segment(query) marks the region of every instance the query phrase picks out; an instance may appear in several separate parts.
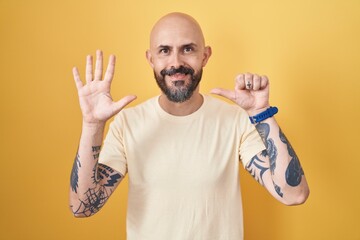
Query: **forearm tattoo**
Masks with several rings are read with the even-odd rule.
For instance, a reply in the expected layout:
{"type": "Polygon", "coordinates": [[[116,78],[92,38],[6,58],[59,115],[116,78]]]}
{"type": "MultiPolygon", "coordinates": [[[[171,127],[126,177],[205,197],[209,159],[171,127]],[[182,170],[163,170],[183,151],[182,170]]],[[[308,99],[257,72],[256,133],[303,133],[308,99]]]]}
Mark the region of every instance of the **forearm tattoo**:
{"type": "Polygon", "coordinates": [[[90,216],[98,212],[103,206],[110,196],[111,192],[108,191],[105,186],[101,186],[99,187],[89,188],[87,192],[86,191],[83,198],[82,199],[84,200],[79,199],[80,203],[79,207],[77,209],[73,209],[73,213],[77,215],[90,216]]]}
{"type": "Polygon", "coordinates": [[[100,152],[101,146],[93,146],[92,149],[93,154],[93,158],[94,160],[98,160],[100,152]]]}
{"type": "Polygon", "coordinates": [[[276,160],[278,153],[277,149],[274,143],[274,140],[270,138],[268,138],[270,130],[270,128],[269,124],[265,123],[258,123],[260,124],[256,125],[256,128],[265,145],[267,153],[269,157],[270,161],[270,170],[272,175],[273,175],[276,167],[276,160]]]}
{"type": "Polygon", "coordinates": [[[102,146],[92,146],[92,152],[96,152],[100,151],[101,147],[102,146]]]}
{"type": "Polygon", "coordinates": [[[303,170],[300,164],[300,162],[295,152],[290,143],[287,139],[286,137],[280,129],[279,136],[281,140],[281,141],[287,145],[288,152],[291,157],[291,160],[286,170],[285,177],[286,175],[286,180],[289,185],[295,187],[299,185],[304,174],[303,170]]]}
{"type": "Polygon", "coordinates": [[[81,166],[81,164],[79,160],[79,154],[77,153],[75,158],[74,161],[71,173],[70,179],[71,189],[76,193],[77,193],[78,183],[78,171],[81,166]]]}
{"type": "MultiPolygon", "coordinates": [[[[259,167],[259,164],[254,164],[258,172],[260,169],[260,173],[259,177],[255,178],[263,185],[263,181],[262,176],[264,172],[268,169],[270,169],[270,170],[271,175],[274,175],[276,166],[276,162],[278,154],[278,151],[272,138],[269,138],[270,128],[269,124],[265,123],[259,123],[256,127],[257,131],[258,131],[260,136],[264,143],[266,148],[260,155],[265,157],[268,156],[269,158],[270,164],[269,168],[265,169],[264,167],[261,168],[265,170],[261,170],[259,167]],[[260,182],[257,178],[258,178],[262,181],[260,182]]],[[[273,181],[272,181],[274,188],[275,192],[281,197],[283,197],[283,194],[280,187],[273,181]]],[[[254,168],[253,168],[251,173],[254,177],[254,173],[256,173],[256,169],[254,168]]],[[[253,161],[256,161],[257,156],[253,157],[253,161]]],[[[259,159],[257,162],[262,161],[260,162],[265,162],[259,159]]],[[[252,166],[249,163],[248,167],[252,166]]],[[[251,169],[247,167],[248,171],[251,169]]]]}
{"type": "MultiPolygon", "coordinates": [[[[75,209],[71,206],[73,213],[77,215],[88,216],[92,215],[99,211],[108,199],[110,196],[116,183],[120,182],[123,177],[122,175],[116,172],[111,168],[105,165],[101,164],[96,161],[94,165],[92,178],[94,186],[89,188],[84,194],[83,197],[79,196],[79,206],[75,209]]],[[[78,183],[78,172],[81,167],[78,153],[77,153],[74,163],[71,175],[71,187],[73,192],[77,193],[78,183]]],[[[98,160],[99,153],[101,146],[93,146],[92,149],[94,159],[98,160]]]]}
{"type": "MultiPolygon", "coordinates": [[[[263,175],[268,169],[269,171],[269,167],[263,166],[265,165],[265,161],[261,160],[257,155],[253,157],[248,164],[247,163],[246,169],[252,176],[257,181],[262,185],[264,185],[263,179],[263,175]]],[[[263,150],[261,154],[261,156],[267,156],[267,151],[265,150],[263,150]]]]}

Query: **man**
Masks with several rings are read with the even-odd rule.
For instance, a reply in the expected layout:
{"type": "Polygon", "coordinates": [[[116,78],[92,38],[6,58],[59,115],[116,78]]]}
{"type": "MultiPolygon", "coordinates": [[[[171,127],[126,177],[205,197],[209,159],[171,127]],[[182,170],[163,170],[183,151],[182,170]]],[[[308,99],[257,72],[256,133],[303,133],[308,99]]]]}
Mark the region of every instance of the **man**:
{"type": "Polygon", "coordinates": [[[99,211],[127,173],[129,182],[127,221],[127,240],[162,239],[196,239],[237,240],[243,238],[242,209],[239,180],[239,167],[240,161],[256,180],[261,184],[278,200],[287,205],[301,204],[307,199],[309,192],[306,180],[297,156],[273,116],[278,110],[269,106],[269,82],[267,77],[248,73],[236,76],[235,90],[215,89],[211,92],[227,98],[236,103],[231,105],[210,96],[199,94],[199,85],[203,69],[211,55],[211,48],[206,46],[200,26],[192,17],[181,13],[171,13],[160,19],[153,27],[150,38],[150,47],[146,54],[147,59],[154,72],[155,79],[162,92],[160,96],[155,97],[135,107],[121,110],[137,97],[127,96],[117,102],[113,102],[109,92],[115,64],[115,56],[110,56],[108,67],[102,80],[103,52],[97,51],[94,75],[92,57],[87,56],[86,73],[86,85],[81,82],[77,68],[73,69],[74,77],[78,91],[83,120],[81,139],[71,175],[70,208],[76,217],[88,217],[99,211]],[[101,152],[105,122],[117,113],[111,125],[101,152]]]}

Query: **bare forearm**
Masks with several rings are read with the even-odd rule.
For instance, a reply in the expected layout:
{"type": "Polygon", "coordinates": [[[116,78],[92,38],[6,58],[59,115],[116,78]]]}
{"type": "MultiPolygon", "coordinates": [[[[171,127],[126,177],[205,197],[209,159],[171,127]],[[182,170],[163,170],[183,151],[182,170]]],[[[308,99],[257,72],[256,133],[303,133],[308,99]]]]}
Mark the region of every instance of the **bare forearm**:
{"type": "MultiPolygon", "coordinates": [[[[278,199],[284,203],[290,205],[303,203],[306,199],[309,193],[309,190],[304,173],[299,160],[295,152],[290,143],[282,132],[274,118],[270,118],[256,125],[256,128],[260,135],[266,146],[266,158],[262,159],[268,162],[264,167],[266,169],[263,174],[261,179],[266,188],[278,199]]],[[[265,156],[259,156],[258,159],[259,160],[265,156]]],[[[253,159],[255,162],[257,159],[253,159]]]]}

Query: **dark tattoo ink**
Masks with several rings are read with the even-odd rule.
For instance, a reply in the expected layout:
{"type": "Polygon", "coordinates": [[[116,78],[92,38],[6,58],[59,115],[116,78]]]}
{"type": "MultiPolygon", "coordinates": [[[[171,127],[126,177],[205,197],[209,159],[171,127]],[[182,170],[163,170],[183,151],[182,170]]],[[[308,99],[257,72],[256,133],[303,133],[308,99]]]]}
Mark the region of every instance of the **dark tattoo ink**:
{"type": "Polygon", "coordinates": [[[273,176],[276,166],[276,159],[278,154],[277,149],[272,138],[268,138],[270,130],[270,128],[269,124],[265,123],[260,123],[256,125],[256,128],[266,147],[270,162],[270,171],[273,176]]]}
{"type": "Polygon", "coordinates": [[[283,193],[281,192],[281,188],[276,184],[275,184],[274,180],[273,182],[274,188],[277,194],[281,197],[283,197],[283,193]]]}
{"type": "Polygon", "coordinates": [[[117,173],[114,174],[114,170],[111,168],[105,165],[101,164],[98,165],[98,170],[97,177],[99,181],[103,179],[107,179],[107,183],[103,185],[106,187],[110,187],[114,186],[117,182],[123,178],[123,177],[121,174],[117,173]]]}
{"type": "Polygon", "coordinates": [[[99,186],[101,187],[97,189],[95,188],[89,188],[87,192],[85,194],[85,200],[80,200],[80,204],[78,208],[79,209],[73,210],[73,214],[77,214],[86,216],[90,216],[98,212],[104,205],[110,196],[111,192],[109,193],[105,186],[99,186]]]}
{"type": "Polygon", "coordinates": [[[78,179],[79,179],[78,175],[78,171],[81,166],[81,164],[79,160],[79,154],[77,153],[75,158],[74,161],[72,170],[70,180],[72,191],[75,191],[73,192],[77,193],[78,183],[78,179]]]}
{"type": "Polygon", "coordinates": [[[280,129],[279,136],[282,142],[286,144],[287,146],[288,152],[292,159],[291,160],[286,170],[285,175],[286,180],[289,185],[295,187],[299,185],[304,174],[303,170],[300,164],[300,162],[297,156],[290,143],[287,139],[286,137],[280,129]]]}
{"type": "Polygon", "coordinates": [[[95,152],[100,151],[101,147],[102,146],[92,146],[92,151],[95,152]]]}
{"type": "Polygon", "coordinates": [[[79,207],[75,211],[74,209],[72,213],[86,216],[90,216],[98,212],[103,206],[106,202],[110,196],[112,192],[112,188],[107,187],[112,187],[124,177],[121,174],[117,173],[111,168],[105,165],[101,164],[96,164],[93,169],[93,174],[92,178],[97,187],[89,188],[87,192],[85,192],[85,196],[84,200],[79,199],[80,203],[79,207]],[[100,180],[106,180],[106,182],[99,184],[100,180]]]}
{"type": "Polygon", "coordinates": [[[94,160],[97,160],[99,157],[99,153],[93,155],[94,160]]]}
{"type": "Polygon", "coordinates": [[[99,181],[98,177],[96,177],[97,172],[98,164],[95,164],[92,171],[93,171],[93,174],[91,178],[93,179],[93,183],[95,184],[99,183],[99,181]]]}
{"type": "Polygon", "coordinates": [[[248,90],[249,89],[250,89],[252,85],[251,84],[249,81],[246,85],[248,90]]]}
{"type": "MultiPolygon", "coordinates": [[[[263,165],[265,162],[260,159],[259,158],[258,156],[254,156],[247,165],[246,168],[246,169],[255,179],[257,181],[262,185],[264,185],[263,183],[263,179],[262,177],[263,175],[269,168],[263,165]],[[259,174],[256,173],[260,172],[259,173],[259,174]]],[[[267,156],[267,151],[265,150],[260,154],[263,156],[267,156]]]]}

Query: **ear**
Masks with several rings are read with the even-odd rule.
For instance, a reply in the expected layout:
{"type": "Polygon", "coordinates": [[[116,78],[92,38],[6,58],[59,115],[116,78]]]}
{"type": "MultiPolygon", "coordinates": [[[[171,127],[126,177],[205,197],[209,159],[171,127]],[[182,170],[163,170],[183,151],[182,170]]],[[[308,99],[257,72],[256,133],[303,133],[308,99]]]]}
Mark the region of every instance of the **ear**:
{"type": "Polygon", "coordinates": [[[152,60],[152,56],[150,50],[147,50],[146,53],[146,58],[149,64],[153,69],[154,67],[154,65],[152,60]]]}
{"type": "Polygon", "coordinates": [[[202,63],[202,67],[205,67],[208,61],[208,60],[210,57],[212,53],[212,50],[210,46],[206,46],[204,49],[204,58],[202,63]]]}

